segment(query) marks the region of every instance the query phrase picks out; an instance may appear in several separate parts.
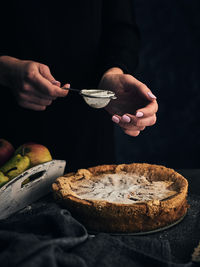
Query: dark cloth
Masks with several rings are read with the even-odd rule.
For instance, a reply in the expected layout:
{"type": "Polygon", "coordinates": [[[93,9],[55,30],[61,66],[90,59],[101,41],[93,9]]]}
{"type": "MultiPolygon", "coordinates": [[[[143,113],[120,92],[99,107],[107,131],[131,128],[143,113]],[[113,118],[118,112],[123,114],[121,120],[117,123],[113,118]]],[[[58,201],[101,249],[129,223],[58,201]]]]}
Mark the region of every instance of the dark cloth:
{"type": "MultiPolygon", "coordinates": [[[[41,1],[35,0],[23,1],[2,1],[0,5],[1,14],[0,18],[1,32],[0,55],[9,55],[20,59],[36,61],[48,65],[54,77],[62,83],[70,83],[72,88],[97,88],[101,76],[109,67],[120,67],[127,73],[133,73],[137,62],[138,42],[138,33],[134,19],[133,0],[94,0],[41,1]]],[[[16,103],[10,90],[1,86],[0,91],[1,136],[17,146],[25,142],[30,141],[41,143],[47,146],[52,153],[54,158],[67,160],[68,170],[95,165],[114,162],[114,149],[112,124],[110,116],[103,110],[96,110],[89,107],[78,94],[71,93],[65,98],[59,98],[45,111],[37,112],[20,108],[16,103]]]]}
{"type": "Polygon", "coordinates": [[[42,266],[55,267],[62,266],[91,267],[134,266],[154,266],[189,267],[194,265],[191,261],[191,256],[200,239],[200,197],[194,195],[189,197],[190,208],[185,218],[178,224],[170,228],[163,231],[146,235],[135,236],[131,235],[112,235],[104,233],[100,233],[95,236],[88,234],[84,226],[74,219],[67,210],[61,208],[52,202],[51,196],[41,201],[30,206],[23,211],[5,220],[0,221],[0,261],[2,267],[44,267],[42,266]]]}

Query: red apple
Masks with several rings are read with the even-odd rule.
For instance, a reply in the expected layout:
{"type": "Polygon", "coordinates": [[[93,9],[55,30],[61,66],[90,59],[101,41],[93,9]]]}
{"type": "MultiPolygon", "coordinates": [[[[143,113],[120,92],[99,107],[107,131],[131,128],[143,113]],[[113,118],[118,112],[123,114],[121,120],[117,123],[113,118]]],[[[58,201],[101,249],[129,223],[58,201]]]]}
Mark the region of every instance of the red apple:
{"type": "Polygon", "coordinates": [[[0,166],[1,166],[7,161],[11,158],[14,153],[14,148],[12,144],[8,141],[4,139],[0,139],[0,166]]]}
{"type": "Polygon", "coordinates": [[[32,167],[39,164],[53,160],[52,159],[52,157],[48,148],[43,145],[35,143],[29,142],[31,143],[26,143],[20,146],[15,152],[15,154],[20,154],[23,156],[28,156],[30,160],[30,167],[32,167]]]}

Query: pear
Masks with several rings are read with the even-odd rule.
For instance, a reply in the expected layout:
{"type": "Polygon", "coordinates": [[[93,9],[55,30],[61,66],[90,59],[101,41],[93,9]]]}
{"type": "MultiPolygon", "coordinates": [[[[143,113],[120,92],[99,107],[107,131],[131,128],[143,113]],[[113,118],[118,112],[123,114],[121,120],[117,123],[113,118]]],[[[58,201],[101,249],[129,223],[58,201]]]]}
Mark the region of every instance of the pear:
{"type": "Polygon", "coordinates": [[[9,179],[9,178],[3,174],[4,173],[0,171],[0,187],[1,187],[10,180],[9,179]]]}
{"type": "Polygon", "coordinates": [[[0,168],[0,171],[4,173],[4,175],[8,177],[9,179],[10,180],[14,178],[23,172],[30,167],[30,159],[26,156],[22,156],[19,154],[18,154],[14,156],[8,161],[0,168]]]}

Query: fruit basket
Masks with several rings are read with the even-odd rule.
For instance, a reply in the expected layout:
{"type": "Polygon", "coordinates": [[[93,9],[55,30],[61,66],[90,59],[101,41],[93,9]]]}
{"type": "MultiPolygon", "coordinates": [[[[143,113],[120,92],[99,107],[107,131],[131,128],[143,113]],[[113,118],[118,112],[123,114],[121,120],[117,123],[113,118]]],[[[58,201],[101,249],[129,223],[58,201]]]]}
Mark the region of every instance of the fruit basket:
{"type": "Polygon", "coordinates": [[[66,163],[64,160],[51,160],[28,169],[19,175],[8,182],[0,188],[0,219],[4,219],[16,212],[22,209],[35,201],[48,194],[51,190],[51,186],[54,181],[58,177],[63,175],[66,163]]]}

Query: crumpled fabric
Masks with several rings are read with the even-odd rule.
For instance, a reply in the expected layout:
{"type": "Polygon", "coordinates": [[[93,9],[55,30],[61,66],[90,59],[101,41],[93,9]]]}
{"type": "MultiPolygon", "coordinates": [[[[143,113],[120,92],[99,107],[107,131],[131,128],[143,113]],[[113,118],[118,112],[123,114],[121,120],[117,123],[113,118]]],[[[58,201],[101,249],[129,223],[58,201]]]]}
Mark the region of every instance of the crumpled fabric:
{"type": "Polygon", "coordinates": [[[19,214],[1,222],[0,223],[0,261],[5,267],[10,266],[21,266],[19,267],[28,266],[46,266],[50,267],[61,266],[86,266],[82,264],[82,259],[78,256],[74,258],[70,252],[72,248],[84,242],[88,238],[88,234],[85,228],[77,221],[73,218],[67,210],[60,209],[54,204],[43,204],[39,203],[35,208],[19,214]]]}
{"type": "Polygon", "coordinates": [[[197,244],[200,232],[200,197],[190,198],[191,207],[187,215],[180,224],[160,232],[148,235],[135,236],[131,235],[113,235],[106,233],[99,233],[95,235],[91,235],[81,223],[70,214],[67,210],[62,208],[53,201],[41,201],[29,206],[24,210],[15,214],[8,218],[0,221],[0,267],[7,267],[68,267],[66,266],[75,267],[130,267],[155,266],[185,267],[196,266],[190,259],[181,262],[176,255],[191,253],[194,244],[197,244]],[[185,251],[181,251],[184,247],[185,251]]]}

